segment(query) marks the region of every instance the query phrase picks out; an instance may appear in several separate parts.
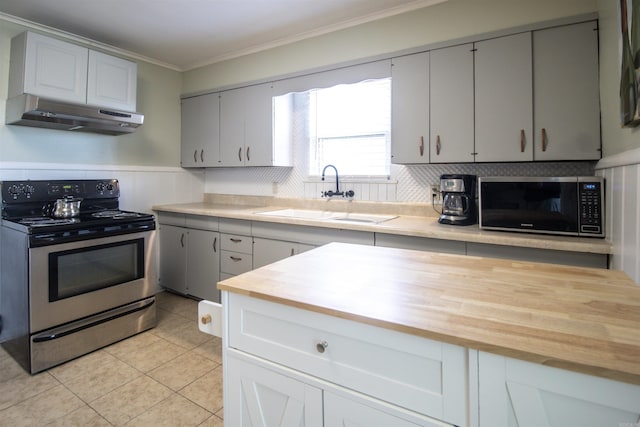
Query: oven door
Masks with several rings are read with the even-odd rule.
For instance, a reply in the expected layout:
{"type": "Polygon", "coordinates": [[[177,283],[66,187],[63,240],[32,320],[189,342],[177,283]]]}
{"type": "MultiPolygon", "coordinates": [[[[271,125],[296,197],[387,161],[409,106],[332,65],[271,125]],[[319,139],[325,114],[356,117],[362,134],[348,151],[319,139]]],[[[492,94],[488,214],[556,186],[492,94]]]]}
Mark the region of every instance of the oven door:
{"type": "Polygon", "coordinates": [[[152,254],[153,242],[155,231],[142,232],[66,243],[34,248],[29,249],[30,267],[29,293],[30,307],[30,331],[33,333],[99,313],[154,295],[156,290],[156,279],[155,258],[152,254]]]}

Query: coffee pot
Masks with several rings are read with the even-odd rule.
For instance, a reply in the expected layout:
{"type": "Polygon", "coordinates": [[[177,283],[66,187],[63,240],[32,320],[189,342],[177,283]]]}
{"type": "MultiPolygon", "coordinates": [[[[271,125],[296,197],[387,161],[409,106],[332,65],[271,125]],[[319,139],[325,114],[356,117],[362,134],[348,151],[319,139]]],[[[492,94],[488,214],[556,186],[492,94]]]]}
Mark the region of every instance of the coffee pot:
{"type": "Polygon", "coordinates": [[[442,208],[442,213],[439,218],[438,222],[443,224],[460,225],[469,225],[477,223],[477,206],[476,201],[477,187],[475,175],[447,174],[440,177],[440,189],[443,201],[442,208]]]}

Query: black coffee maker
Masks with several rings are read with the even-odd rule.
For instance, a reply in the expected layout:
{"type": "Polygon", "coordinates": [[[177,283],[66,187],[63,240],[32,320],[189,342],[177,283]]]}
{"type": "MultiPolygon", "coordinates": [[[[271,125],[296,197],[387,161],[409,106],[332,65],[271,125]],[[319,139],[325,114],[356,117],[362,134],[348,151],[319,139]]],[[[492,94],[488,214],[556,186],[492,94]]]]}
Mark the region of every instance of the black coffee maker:
{"type": "Polygon", "coordinates": [[[437,222],[444,224],[459,225],[469,225],[477,223],[477,206],[476,201],[477,187],[475,175],[447,174],[440,177],[440,189],[443,201],[442,208],[442,213],[437,222]]]}

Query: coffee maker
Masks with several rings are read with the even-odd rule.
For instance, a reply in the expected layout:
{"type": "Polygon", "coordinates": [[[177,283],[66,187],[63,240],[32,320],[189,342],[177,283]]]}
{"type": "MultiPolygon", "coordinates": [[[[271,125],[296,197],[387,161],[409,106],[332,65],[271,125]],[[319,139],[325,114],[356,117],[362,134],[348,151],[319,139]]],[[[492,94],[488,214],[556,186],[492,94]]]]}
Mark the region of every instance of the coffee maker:
{"type": "Polygon", "coordinates": [[[475,175],[450,174],[446,174],[440,176],[440,189],[443,201],[442,208],[442,212],[438,222],[443,224],[460,225],[469,225],[477,223],[477,206],[476,201],[477,187],[475,175]]]}

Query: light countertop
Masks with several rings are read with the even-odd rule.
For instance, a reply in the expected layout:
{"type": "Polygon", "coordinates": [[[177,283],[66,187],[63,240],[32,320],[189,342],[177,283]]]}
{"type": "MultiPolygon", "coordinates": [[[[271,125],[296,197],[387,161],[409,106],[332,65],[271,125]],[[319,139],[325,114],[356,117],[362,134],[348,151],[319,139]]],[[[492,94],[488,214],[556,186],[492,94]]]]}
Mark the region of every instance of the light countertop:
{"type": "MultiPolygon", "coordinates": [[[[542,249],[600,254],[612,254],[612,244],[605,239],[547,235],[481,230],[478,225],[464,226],[445,225],[437,223],[437,217],[429,205],[415,207],[398,204],[365,204],[365,211],[371,213],[394,213],[399,217],[380,223],[341,222],[328,220],[308,219],[258,215],[259,212],[290,208],[291,204],[263,205],[261,198],[247,198],[242,201],[256,204],[245,204],[229,203],[228,199],[207,201],[200,203],[176,204],[153,206],[155,211],[238,219],[244,220],[316,227],[341,229],[448,240],[542,249]]],[[[322,209],[327,210],[327,206],[343,207],[338,204],[329,205],[325,203],[313,205],[308,209],[322,209]]],[[[269,198],[277,204],[278,198],[269,198]]],[[[302,207],[294,206],[297,210],[302,207]]],[[[346,205],[349,209],[353,205],[346,205]]]]}
{"type": "Polygon", "coordinates": [[[217,284],[220,289],[445,342],[561,368],[640,385],[640,288],[622,271],[575,267],[338,243],[327,245],[226,280],[217,284]]]}

